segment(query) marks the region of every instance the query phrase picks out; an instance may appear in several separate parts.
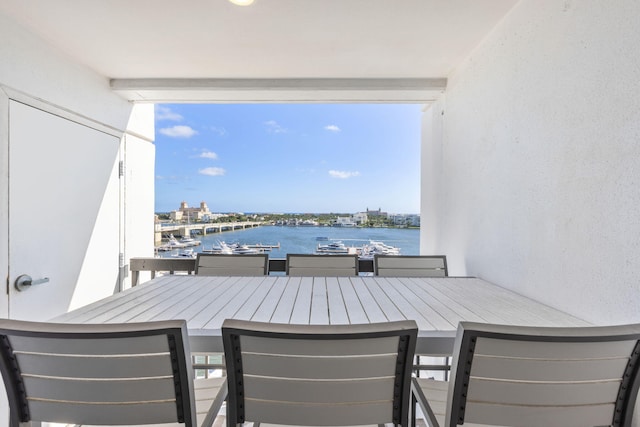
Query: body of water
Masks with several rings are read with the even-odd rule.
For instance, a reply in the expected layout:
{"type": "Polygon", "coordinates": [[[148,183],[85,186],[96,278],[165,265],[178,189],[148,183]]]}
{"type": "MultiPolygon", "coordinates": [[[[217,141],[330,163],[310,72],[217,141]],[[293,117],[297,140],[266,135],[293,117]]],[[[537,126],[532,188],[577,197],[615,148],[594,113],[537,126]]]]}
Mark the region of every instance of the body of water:
{"type": "MultiPolygon", "coordinates": [[[[204,249],[210,249],[221,241],[228,243],[275,245],[280,244],[280,248],[272,249],[269,253],[271,258],[285,258],[287,253],[315,253],[318,243],[324,244],[341,240],[346,246],[361,247],[371,240],[384,242],[385,244],[400,248],[400,255],[419,255],[419,229],[375,228],[324,227],[261,226],[244,230],[229,231],[194,237],[202,242],[199,246],[193,247],[194,251],[200,252],[204,249]],[[327,238],[329,241],[317,241],[318,237],[327,238]]],[[[160,256],[167,257],[175,256],[179,252],[175,250],[171,252],[161,252],[160,256]]]]}

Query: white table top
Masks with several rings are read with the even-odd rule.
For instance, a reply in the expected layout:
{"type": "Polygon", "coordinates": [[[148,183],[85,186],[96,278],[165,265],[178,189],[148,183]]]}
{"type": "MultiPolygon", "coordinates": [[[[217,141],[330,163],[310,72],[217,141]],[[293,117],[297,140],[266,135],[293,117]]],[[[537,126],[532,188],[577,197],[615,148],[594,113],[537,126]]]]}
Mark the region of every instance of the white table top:
{"type": "Polygon", "coordinates": [[[463,320],[494,323],[539,326],[584,326],[588,323],[570,315],[477,278],[294,277],[282,276],[240,277],[211,277],[180,275],[163,276],[55,318],[55,322],[86,323],[143,322],[155,320],[186,319],[191,339],[191,349],[195,352],[222,352],[221,325],[225,318],[281,323],[304,324],[357,324],[409,319],[415,320],[419,326],[418,354],[450,354],[458,322],[463,320]]]}

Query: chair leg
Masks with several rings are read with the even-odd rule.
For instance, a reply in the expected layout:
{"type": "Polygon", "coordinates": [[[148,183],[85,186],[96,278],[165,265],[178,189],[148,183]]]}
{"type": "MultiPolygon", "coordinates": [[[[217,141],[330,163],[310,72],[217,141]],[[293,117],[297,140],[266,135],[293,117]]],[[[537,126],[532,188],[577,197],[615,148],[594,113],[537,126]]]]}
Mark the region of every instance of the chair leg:
{"type": "MultiPolygon", "coordinates": [[[[449,370],[445,370],[445,372],[444,377],[445,381],[449,381],[449,379],[450,369],[449,370]]],[[[445,359],[445,366],[449,366],[450,367],[450,359],[451,358],[447,357],[445,359]]]]}
{"type": "Polygon", "coordinates": [[[409,410],[409,414],[410,426],[412,427],[416,427],[416,410],[417,400],[413,394],[412,392],[411,394],[409,410]]]}

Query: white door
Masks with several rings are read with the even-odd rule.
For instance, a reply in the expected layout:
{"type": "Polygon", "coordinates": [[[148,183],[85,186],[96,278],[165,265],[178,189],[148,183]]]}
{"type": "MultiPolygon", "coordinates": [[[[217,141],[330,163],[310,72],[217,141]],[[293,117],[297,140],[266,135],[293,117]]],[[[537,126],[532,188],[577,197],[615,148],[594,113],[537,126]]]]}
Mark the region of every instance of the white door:
{"type": "Polygon", "coordinates": [[[11,100],[9,104],[9,285],[8,314],[11,319],[46,320],[72,309],[113,293],[118,287],[120,212],[118,174],[120,138],[48,112],[11,100]],[[13,286],[21,275],[28,275],[33,281],[22,292],[13,286]]]}

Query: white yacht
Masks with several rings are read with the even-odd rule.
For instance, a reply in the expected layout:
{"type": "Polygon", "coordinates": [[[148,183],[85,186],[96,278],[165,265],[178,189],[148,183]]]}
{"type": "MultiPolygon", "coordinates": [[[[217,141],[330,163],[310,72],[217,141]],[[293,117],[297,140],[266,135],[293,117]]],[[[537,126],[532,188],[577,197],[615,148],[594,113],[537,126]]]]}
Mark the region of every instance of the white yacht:
{"type": "Polygon", "coordinates": [[[365,244],[362,248],[360,252],[360,258],[373,258],[375,254],[390,255],[400,255],[400,248],[385,244],[384,242],[371,240],[370,239],[369,244],[365,244]]]}
{"type": "Polygon", "coordinates": [[[170,251],[175,249],[179,249],[187,247],[187,245],[179,242],[172,234],[170,234],[168,242],[156,248],[159,251],[170,251]]]}
{"type": "Polygon", "coordinates": [[[317,253],[326,254],[349,254],[349,248],[341,241],[337,241],[326,244],[318,244],[316,251],[317,253]]]}
{"type": "Polygon", "coordinates": [[[214,245],[209,249],[203,249],[202,252],[205,253],[226,254],[233,254],[233,249],[226,242],[222,241],[218,241],[218,245],[214,245]]]}
{"type": "Polygon", "coordinates": [[[179,243],[183,244],[188,247],[193,246],[197,246],[201,244],[201,241],[189,236],[184,236],[180,239],[179,243]]]}
{"type": "Polygon", "coordinates": [[[252,248],[246,245],[243,245],[237,244],[232,247],[232,253],[235,254],[254,254],[261,253],[262,251],[256,248],[252,248]]]}
{"type": "Polygon", "coordinates": [[[182,250],[181,250],[176,254],[172,255],[172,257],[177,258],[195,258],[197,257],[197,253],[195,252],[193,248],[187,248],[182,250]]]}

